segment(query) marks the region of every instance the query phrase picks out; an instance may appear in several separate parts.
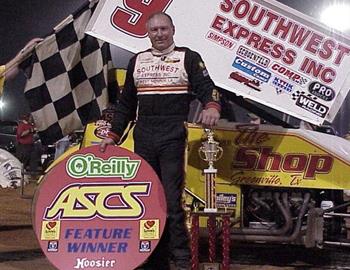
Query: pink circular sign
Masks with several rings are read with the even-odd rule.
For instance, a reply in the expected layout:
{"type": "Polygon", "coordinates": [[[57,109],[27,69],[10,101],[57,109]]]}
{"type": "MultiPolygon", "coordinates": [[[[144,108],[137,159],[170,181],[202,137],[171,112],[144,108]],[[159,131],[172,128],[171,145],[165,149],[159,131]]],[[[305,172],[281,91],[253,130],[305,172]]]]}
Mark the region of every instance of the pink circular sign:
{"type": "Polygon", "coordinates": [[[155,248],[163,232],[166,219],[166,204],[164,192],[158,177],[149,164],[139,156],[132,152],[116,146],[109,146],[105,153],[101,153],[98,146],[92,146],[79,150],[66,158],[56,166],[46,175],[35,196],[34,215],[35,232],[41,248],[51,263],[60,270],[77,269],[87,269],[132,270],[143,263],[155,248]]]}

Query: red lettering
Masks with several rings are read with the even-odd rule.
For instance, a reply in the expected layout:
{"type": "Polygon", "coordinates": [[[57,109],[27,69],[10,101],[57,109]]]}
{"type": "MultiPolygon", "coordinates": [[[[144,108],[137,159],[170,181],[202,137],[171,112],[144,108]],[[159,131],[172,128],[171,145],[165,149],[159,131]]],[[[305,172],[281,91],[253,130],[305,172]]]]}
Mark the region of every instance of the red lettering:
{"type": "Polygon", "coordinates": [[[278,153],[272,153],[272,147],[270,148],[264,147],[261,152],[259,160],[256,167],[256,170],[260,170],[264,171],[268,170],[269,171],[278,171],[280,170],[280,166],[282,159],[282,155],[278,153]],[[269,159],[271,161],[270,165],[271,164],[269,168],[267,167],[269,159]]]}
{"type": "Polygon", "coordinates": [[[336,74],[335,70],[329,67],[323,69],[320,75],[320,78],[323,82],[328,83],[329,83],[333,82],[336,76],[336,74]]]}
{"type": "Polygon", "coordinates": [[[235,38],[238,40],[241,38],[246,38],[250,35],[250,31],[247,29],[243,27],[240,27],[238,30],[235,38]]]}
{"type": "Polygon", "coordinates": [[[301,65],[300,70],[306,74],[308,74],[314,77],[314,78],[318,78],[324,82],[326,83],[330,83],[334,81],[336,74],[335,70],[329,67],[325,67],[322,63],[318,63],[315,61],[307,57],[306,56],[301,65]]]}
{"type": "Polygon", "coordinates": [[[235,144],[238,145],[258,144],[260,144],[269,140],[270,139],[267,133],[263,133],[257,132],[258,130],[258,126],[253,125],[253,127],[250,123],[245,125],[241,125],[237,126],[238,130],[240,131],[239,134],[235,140],[235,144]]]}
{"type": "Polygon", "coordinates": [[[301,47],[305,42],[308,37],[311,33],[310,29],[305,32],[305,28],[303,27],[299,27],[299,25],[295,24],[293,27],[290,37],[290,39],[289,39],[292,44],[296,44],[299,47],[301,47]]]}
{"type": "Polygon", "coordinates": [[[259,50],[264,53],[267,54],[271,51],[271,48],[274,43],[272,40],[265,38],[264,38],[261,43],[259,47],[259,50]]]}
{"type": "Polygon", "coordinates": [[[276,27],[273,33],[273,35],[282,39],[286,39],[286,37],[290,30],[292,25],[292,22],[289,21],[285,24],[286,19],[285,18],[281,18],[276,27]]]}
{"type": "Polygon", "coordinates": [[[275,44],[272,49],[271,54],[272,57],[276,59],[280,59],[281,58],[284,51],[284,46],[280,44],[275,44]]]}
{"type": "Polygon", "coordinates": [[[339,51],[337,55],[335,61],[334,59],[334,64],[339,65],[341,62],[344,56],[349,54],[350,50],[350,48],[348,47],[343,46],[342,44],[338,44],[338,48],[337,48],[339,51]]]}
{"type": "Polygon", "coordinates": [[[233,9],[233,5],[232,1],[228,0],[223,0],[225,1],[220,4],[220,9],[224,12],[228,13],[229,12],[233,9]]]}
{"type": "Polygon", "coordinates": [[[250,9],[250,3],[247,1],[245,0],[238,2],[234,10],[233,14],[236,18],[241,19],[243,19],[248,13],[250,9]]]}
{"type": "Polygon", "coordinates": [[[315,55],[318,50],[320,44],[324,38],[324,37],[316,33],[313,33],[310,39],[305,48],[305,51],[307,51],[315,55]]]}
{"type": "Polygon", "coordinates": [[[113,26],[119,30],[128,34],[135,37],[142,38],[147,36],[147,31],[145,27],[146,22],[149,16],[154,13],[161,11],[165,11],[170,4],[171,4],[172,0],[153,0],[146,3],[140,0],[124,0],[125,8],[117,7],[116,11],[113,14],[111,19],[113,26]]]}
{"type": "Polygon", "coordinates": [[[222,33],[227,34],[232,37],[234,37],[234,31],[237,26],[238,28],[238,25],[234,24],[235,23],[229,20],[227,22],[227,28],[222,31],[222,33]]]}
{"type": "Polygon", "coordinates": [[[238,169],[254,171],[266,171],[283,172],[291,174],[292,178],[297,173],[304,173],[304,176],[299,176],[305,179],[314,179],[319,174],[327,174],[331,171],[333,163],[333,159],[331,156],[323,155],[309,155],[297,153],[288,153],[284,155],[283,154],[272,151],[273,147],[242,147],[238,149],[236,156],[233,161],[233,168],[238,169]]]}
{"type": "Polygon", "coordinates": [[[213,28],[221,32],[222,27],[226,20],[225,18],[219,15],[217,15],[214,20],[211,26],[213,28]]]}
{"type": "Polygon", "coordinates": [[[336,45],[335,41],[331,39],[328,39],[323,43],[322,48],[319,52],[319,56],[323,59],[327,60],[328,59],[332,56],[333,50],[334,49],[336,45]]]}
{"type": "Polygon", "coordinates": [[[287,154],[285,157],[282,168],[284,172],[285,171],[290,172],[295,172],[295,173],[304,171],[307,165],[308,158],[306,155],[302,154],[287,154]]]}
{"type": "Polygon", "coordinates": [[[291,65],[293,64],[295,59],[297,55],[295,51],[291,49],[287,49],[285,52],[285,54],[283,58],[282,57],[282,61],[286,64],[291,65]]]}
{"type": "Polygon", "coordinates": [[[246,44],[255,48],[258,49],[259,45],[260,40],[261,42],[262,37],[258,34],[253,32],[248,39],[246,43],[246,44]]]}
{"type": "Polygon", "coordinates": [[[263,28],[264,31],[268,32],[271,26],[273,21],[277,21],[279,17],[275,14],[270,12],[269,10],[266,14],[267,19],[268,18],[263,28]]]}
{"type": "Polygon", "coordinates": [[[259,7],[256,5],[254,5],[250,14],[248,18],[248,23],[249,23],[254,26],[256,26],[260,24],[261,23],[264,16],[266,12],[266,10],[265,9],[261,9],[258,15],[254,18],[259,7]]]}
{"type": "Polygon", "coordinates": [[[324,65],[320,63],[318,64],[313,60],[309,58],[305,58],[305,59],[301,67],[303,72],[304,72],[307,74],[309,74],[316,78],[318,78],[318,77],[321,72],[324,65]]]}
{"type": "Polygon", "coordinates": [[[234,168],[245,169],[249,169],[251,170],[255,168],[259,153],[256,151],[259,149],[253,148],[247,148],[243,147],[239,149],[236,155],[236,159],[233,161],[232,166],[234,168]]]}
{"type": "Polygon", "coordinates": [[[317,173],[318,174],[326,174],[330,172],[333,164],[333,158],[329,156],[321,155],[315,156],[317,155],[311,155],[310,157],[310,161],[307,167],[305,174],[305,178],[314,179],[317,173]]]}

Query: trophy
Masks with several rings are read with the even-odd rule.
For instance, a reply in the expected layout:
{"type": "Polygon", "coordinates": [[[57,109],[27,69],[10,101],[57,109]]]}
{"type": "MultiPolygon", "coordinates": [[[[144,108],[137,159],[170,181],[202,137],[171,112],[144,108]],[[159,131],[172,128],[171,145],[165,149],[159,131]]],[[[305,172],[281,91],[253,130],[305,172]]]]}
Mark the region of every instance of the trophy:
{"type": "Polygon", "coordinates": [[[204,212],[217,212],[216,203],[215,178],[217,171],[214,167],[214,162],[218,160],[222,157],[223,151],[222,147],[220,147],[218,142],[214,140],[214,134],[213,130],[209,129],[204,129],[207,139],[206,141],[202,142],[202,146],[198,150],[200,158],[208,162],[208,168],[204,169],[205,179],[205,205],[204,212]]]}

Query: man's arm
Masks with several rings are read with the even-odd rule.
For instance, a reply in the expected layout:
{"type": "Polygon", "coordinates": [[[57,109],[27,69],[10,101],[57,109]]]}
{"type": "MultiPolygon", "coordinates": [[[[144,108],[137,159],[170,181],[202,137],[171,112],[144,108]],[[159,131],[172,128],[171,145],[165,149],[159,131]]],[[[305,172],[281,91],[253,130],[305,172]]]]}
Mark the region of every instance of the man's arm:
{"type": "Polygon", "coordinates": [[[0,71],[0,76],[4,76],[6,80],[14,78],[18,73],[19,71],[18,65],[25,59],[28,57],[33,50],[36,45],[44,39],[40,38],[34,38],[28,42],[20,52],[18,52],[16,56],[7,63],[5,64],[5,68],[3,72],[1,73],[0,71]]]}
{"type": "Polygon", "coordinates": [[[112,123],[112,127],[109,133],[107,138],[102,141],[100,145],[100,149],[103,153],[105,150],[107,145],[112,145],[118,142],[123,134],[125,129],[130,121],[134,121],[136,117],[137,101],[137,90],[134,81],[133,74],[135,65],[136,57],[135,55],[130,61],[128,66],[124,88],[121,93],[118,101],[116,107],[116,111],[113,118],[112,123]]]}
{"type": "MultiPolygon", "coordinates": [[[[2,93],[5,79],[5,76],[0,76],[0,96],[2,93]]],[[[3,66],[0,66],[0,74],[4,74],[5,70],[5,65],[1,65],[3,66]]]]}
{"type": "Polygon", "coordinates": [[[34,128],[30,128],[28,129],[27,129],[23,131],[20,133],[20,137],[24,137],[30,134],[30,133],[34,133],[35,129],[34,128]]]}
{"type": "Polygon", "coordinates": [[[34,48],[38,42],[42,41],[42,39],[40,38],[34,38],[26,44],[24,48],[12,59],[7,63],[4,65],[0,66],[0,95],[2,95],[5,80],[13,79],[18,73],[19,71],[19,64],[26,58],[27,58],[34,48]]]}
{"type": "Polygon", "coordinates": [[[210,127],[215,126],[220,118],[221,105],[220,104],[220,97],[219,93],[210,77],[203,61],[199,54],[193,51],[187,50],[185,58],[185,65],[187,73],[188,73],[191,90],[202,103],[204,108],[202,112],[201,112],[197,121],[205,126],[209,126],[210,127]]]}

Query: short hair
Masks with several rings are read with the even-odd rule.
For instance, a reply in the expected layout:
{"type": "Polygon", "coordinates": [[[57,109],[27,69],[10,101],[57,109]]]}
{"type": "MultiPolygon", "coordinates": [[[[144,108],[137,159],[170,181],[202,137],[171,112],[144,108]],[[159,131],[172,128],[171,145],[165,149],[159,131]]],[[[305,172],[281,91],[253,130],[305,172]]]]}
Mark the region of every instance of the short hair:
{"type": "Polygon", "coordinates": [[[149,21],[156,16],[161,15],[165,16],[166,17],[167,17],[173,27],[174,25],[173,21],[171,17],[171,16],[166,13],[162,11],[158,11],[160,12],[156,12],[152,14],[147,18],[146,22],[146,26],[147,26],[149,21]]]}
{"type": "Polygon", "coordinates": [[[24,120],[27,121],[30,119],[31,115],[30,113],[24,113],[20,116],[20,120],[24,120]]]}

